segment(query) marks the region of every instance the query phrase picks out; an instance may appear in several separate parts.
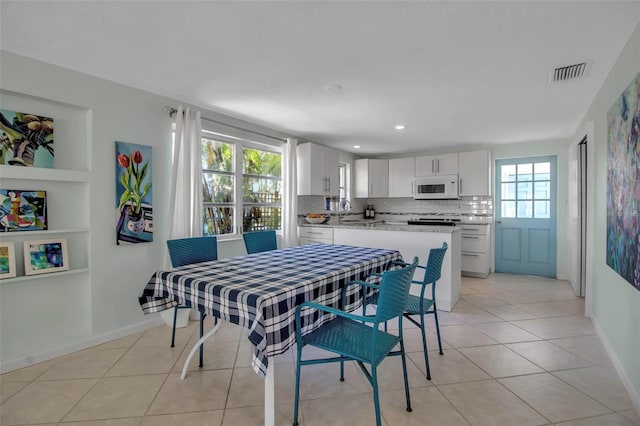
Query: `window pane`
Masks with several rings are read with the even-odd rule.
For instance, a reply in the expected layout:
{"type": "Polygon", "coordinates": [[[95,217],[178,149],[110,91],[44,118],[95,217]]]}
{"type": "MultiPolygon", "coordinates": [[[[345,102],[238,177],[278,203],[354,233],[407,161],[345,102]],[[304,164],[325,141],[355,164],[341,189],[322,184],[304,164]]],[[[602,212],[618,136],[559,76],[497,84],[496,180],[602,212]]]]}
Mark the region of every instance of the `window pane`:
{"type": "Polygon", "coordinates": [[[281,203],[281,180],[276,180],[264,178],[255,178],[243,177],[243,201],[251,203],[281,203]]]}
{"type": "Polygon", "coordinates": [[[526,163],[528,164],[518,164],[517,167],[518,180],[521,181],[528,181],[532,180],[533,165],[530,163],[526,163]]]}
{"type": "Polygon", "coordinates": [[[229,172],[233,172],[233,147],[231,144],[222,142],[205,139],[202,139],[202,166],[203,170],[225,171],[229,172]]]}
{"type": "Polygon", "coordinates": [[[513,182],[517,179],[515,179],[516,175],[516,169],[515,165],[502,165],[501,168],[501,182],[513,182]]]}
{"type": "Polygon", "coordinates": [[[517,217],[520,218],[532,218],[533,216],[533,202],[531,201],[518,201],[517,204],[517,217]]]}
{"type": "Polygon", "coordinates": [[[204,210],[203,225],[203,235],[211,235],[232,234],[234,229],[233,219],[234,215],[234,209],[231,207],[225,207],[205,206],[204,210]]]}
{"type": "Polygon", "coordinates": [[[245,207],[243,215],[243,232],[247,232],[265,230],[279,230],[281,227],[281,207],[275,207],[256,206],[252,207],[245,207]]]}
{"type": "Polygon", "coordinates": [[[277,177],[281,177],[281,154],[250,148],[243,148],[243,173],[277,177]]]}
{"type": "Polygon", "coordinates": [[[550,178],[550,162],[544,162],[542,163],[535,163],[534,168],[535,175],[534,178],[536,180],[549,180],[550,178]]]}
{"type": "Polygon", "coordinates": [[[203,202],[208,203],[206,202],[226,203],[234,202],[234,178],[233,176],[210,173],[203,173],[203,202]]]}
{"type": "Polygon", "coordinates": [[[535,201],[534,204],[535,204],[534,208],[535,218],[550,218],[550,201],[535,201]]]}
{"type": "Polygon", "coordinates": [[[535,193],[535,199],[550,199],[550,182],[536,182],[534,183],[535,193]]]}
{"type": "Polygon", "coordinates": [[[516,184],[514,183],[502,183],[501,186],[501,198],[504,199],[511,199],[515,200],[516,198],[516,184]]]}
{"type": "Polygon", "coordinates": [[[533,187],[531,182],[518,182],[517,187],[517,199],[521,200],[524,199],[532,199],[533,197],[533,187]]]}
{"type": "Polygon", "coordinates": [[[516,216],[516,202],[514,201],[502,201],[501,204],[501,217],[506,218],[515,218],[516,216]]]}

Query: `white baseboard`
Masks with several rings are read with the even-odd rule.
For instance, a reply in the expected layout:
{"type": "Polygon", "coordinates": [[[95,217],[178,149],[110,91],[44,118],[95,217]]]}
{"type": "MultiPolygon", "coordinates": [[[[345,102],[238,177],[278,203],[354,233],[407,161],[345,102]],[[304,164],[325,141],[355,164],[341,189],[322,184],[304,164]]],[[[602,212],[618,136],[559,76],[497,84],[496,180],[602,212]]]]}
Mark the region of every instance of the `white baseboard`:
{"type": "Polygon", "coordinates": [[[565,274],[557,274],[556,277],[557,280],[569,281],[568,276],[565,274]]]}
{"type": "Polygon", "coordinates": [[[625,388],[639,417],[640,415],[640,395],[625,370],[618,358],[605,333],[595,318],[591,318],[593,324],[595,328],[596,332],[609,356],[625,388]]]}
{"type": "Polygon", "coordinates": [[[78,351],[102,344],[118,338],[151,328],[164,323],[160,315],[156,317],[133,325],[105,333],[90,337],[84,340],[57,348],[34,354],[30,354],[26,356],[0,363],[0,374],[2,374],[52,359],[78,351]]]}

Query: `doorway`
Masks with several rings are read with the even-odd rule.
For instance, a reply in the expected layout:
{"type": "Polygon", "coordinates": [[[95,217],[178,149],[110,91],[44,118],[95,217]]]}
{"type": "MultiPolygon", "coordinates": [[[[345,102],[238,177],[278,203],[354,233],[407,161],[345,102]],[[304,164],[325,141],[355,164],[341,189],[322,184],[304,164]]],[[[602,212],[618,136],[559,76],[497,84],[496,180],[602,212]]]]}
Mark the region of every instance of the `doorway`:
{"type": "Polygon", "coordinates": [[[502,273],[521,274],[556,278],[556,190],[557,156],[542,156],[523,158],[496,160],[495,247],[495,270],[502,273]]]}

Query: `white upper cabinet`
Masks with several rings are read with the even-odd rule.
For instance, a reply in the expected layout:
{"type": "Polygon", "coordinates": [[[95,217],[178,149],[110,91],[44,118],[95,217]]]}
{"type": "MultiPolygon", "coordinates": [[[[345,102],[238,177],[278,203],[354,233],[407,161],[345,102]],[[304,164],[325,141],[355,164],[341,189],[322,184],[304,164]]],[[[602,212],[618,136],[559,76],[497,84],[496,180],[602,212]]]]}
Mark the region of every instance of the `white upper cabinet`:
{"type": "Polygon", "coordinates": [[[298,195],[306,195],[339,196],[339,174],[338,153],[336,150],[312,143],[306,143],[297,146],[298,195]]]}
{"type": "Polygon", "coordinates": [[[415,176],[418,177],[444,175],[458,174],[458,153],[452,153],[448,154],[444,154],[415,157],[415,176]]]}
{"type": "Polygon", "coordinates": [[[479,151],[459,152],[459,196],[491,196],[491,177],[490,173],[491,167],[491,158],[490,151],[486,150],[479,151]]]}
{"type": "Polygon", "coordinates": [[[389,161],[389,197],[413,197],[414,193],[414,189],[415,161],[414,157],[391,159],[389,161]]]}
{"type": "Polygon", "coordinates": [[[355,198],[383,198],[389,196],[389,160],[383,159],[359,159],[355,161],[355,198]]]}

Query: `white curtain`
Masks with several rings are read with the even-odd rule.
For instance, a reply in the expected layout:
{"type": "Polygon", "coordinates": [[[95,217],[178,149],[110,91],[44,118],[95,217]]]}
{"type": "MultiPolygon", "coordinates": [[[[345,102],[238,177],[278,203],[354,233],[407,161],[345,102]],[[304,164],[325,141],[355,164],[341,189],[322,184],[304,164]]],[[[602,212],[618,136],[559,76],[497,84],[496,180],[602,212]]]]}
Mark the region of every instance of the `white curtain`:
{"type": "Polygon", "coordinates": [[[169,239],[182,238],[202,235],[203,228],[202,209],[202,174],[201,151],[201,115],[199,111],[192,111],[188,108],[179,107],[176,116],[176,130],[172,153],[171,184],[169,211],[169,239]]]}
{"type": "Polygon", "coordinates": [[[283,147],[283,153],[282,160],[283,164],[282,171],[283,184],[282,215],[282,247],[290,247],[298,244],[297,225],[297,151],[297,139],[288,138],[283,147]]]}

